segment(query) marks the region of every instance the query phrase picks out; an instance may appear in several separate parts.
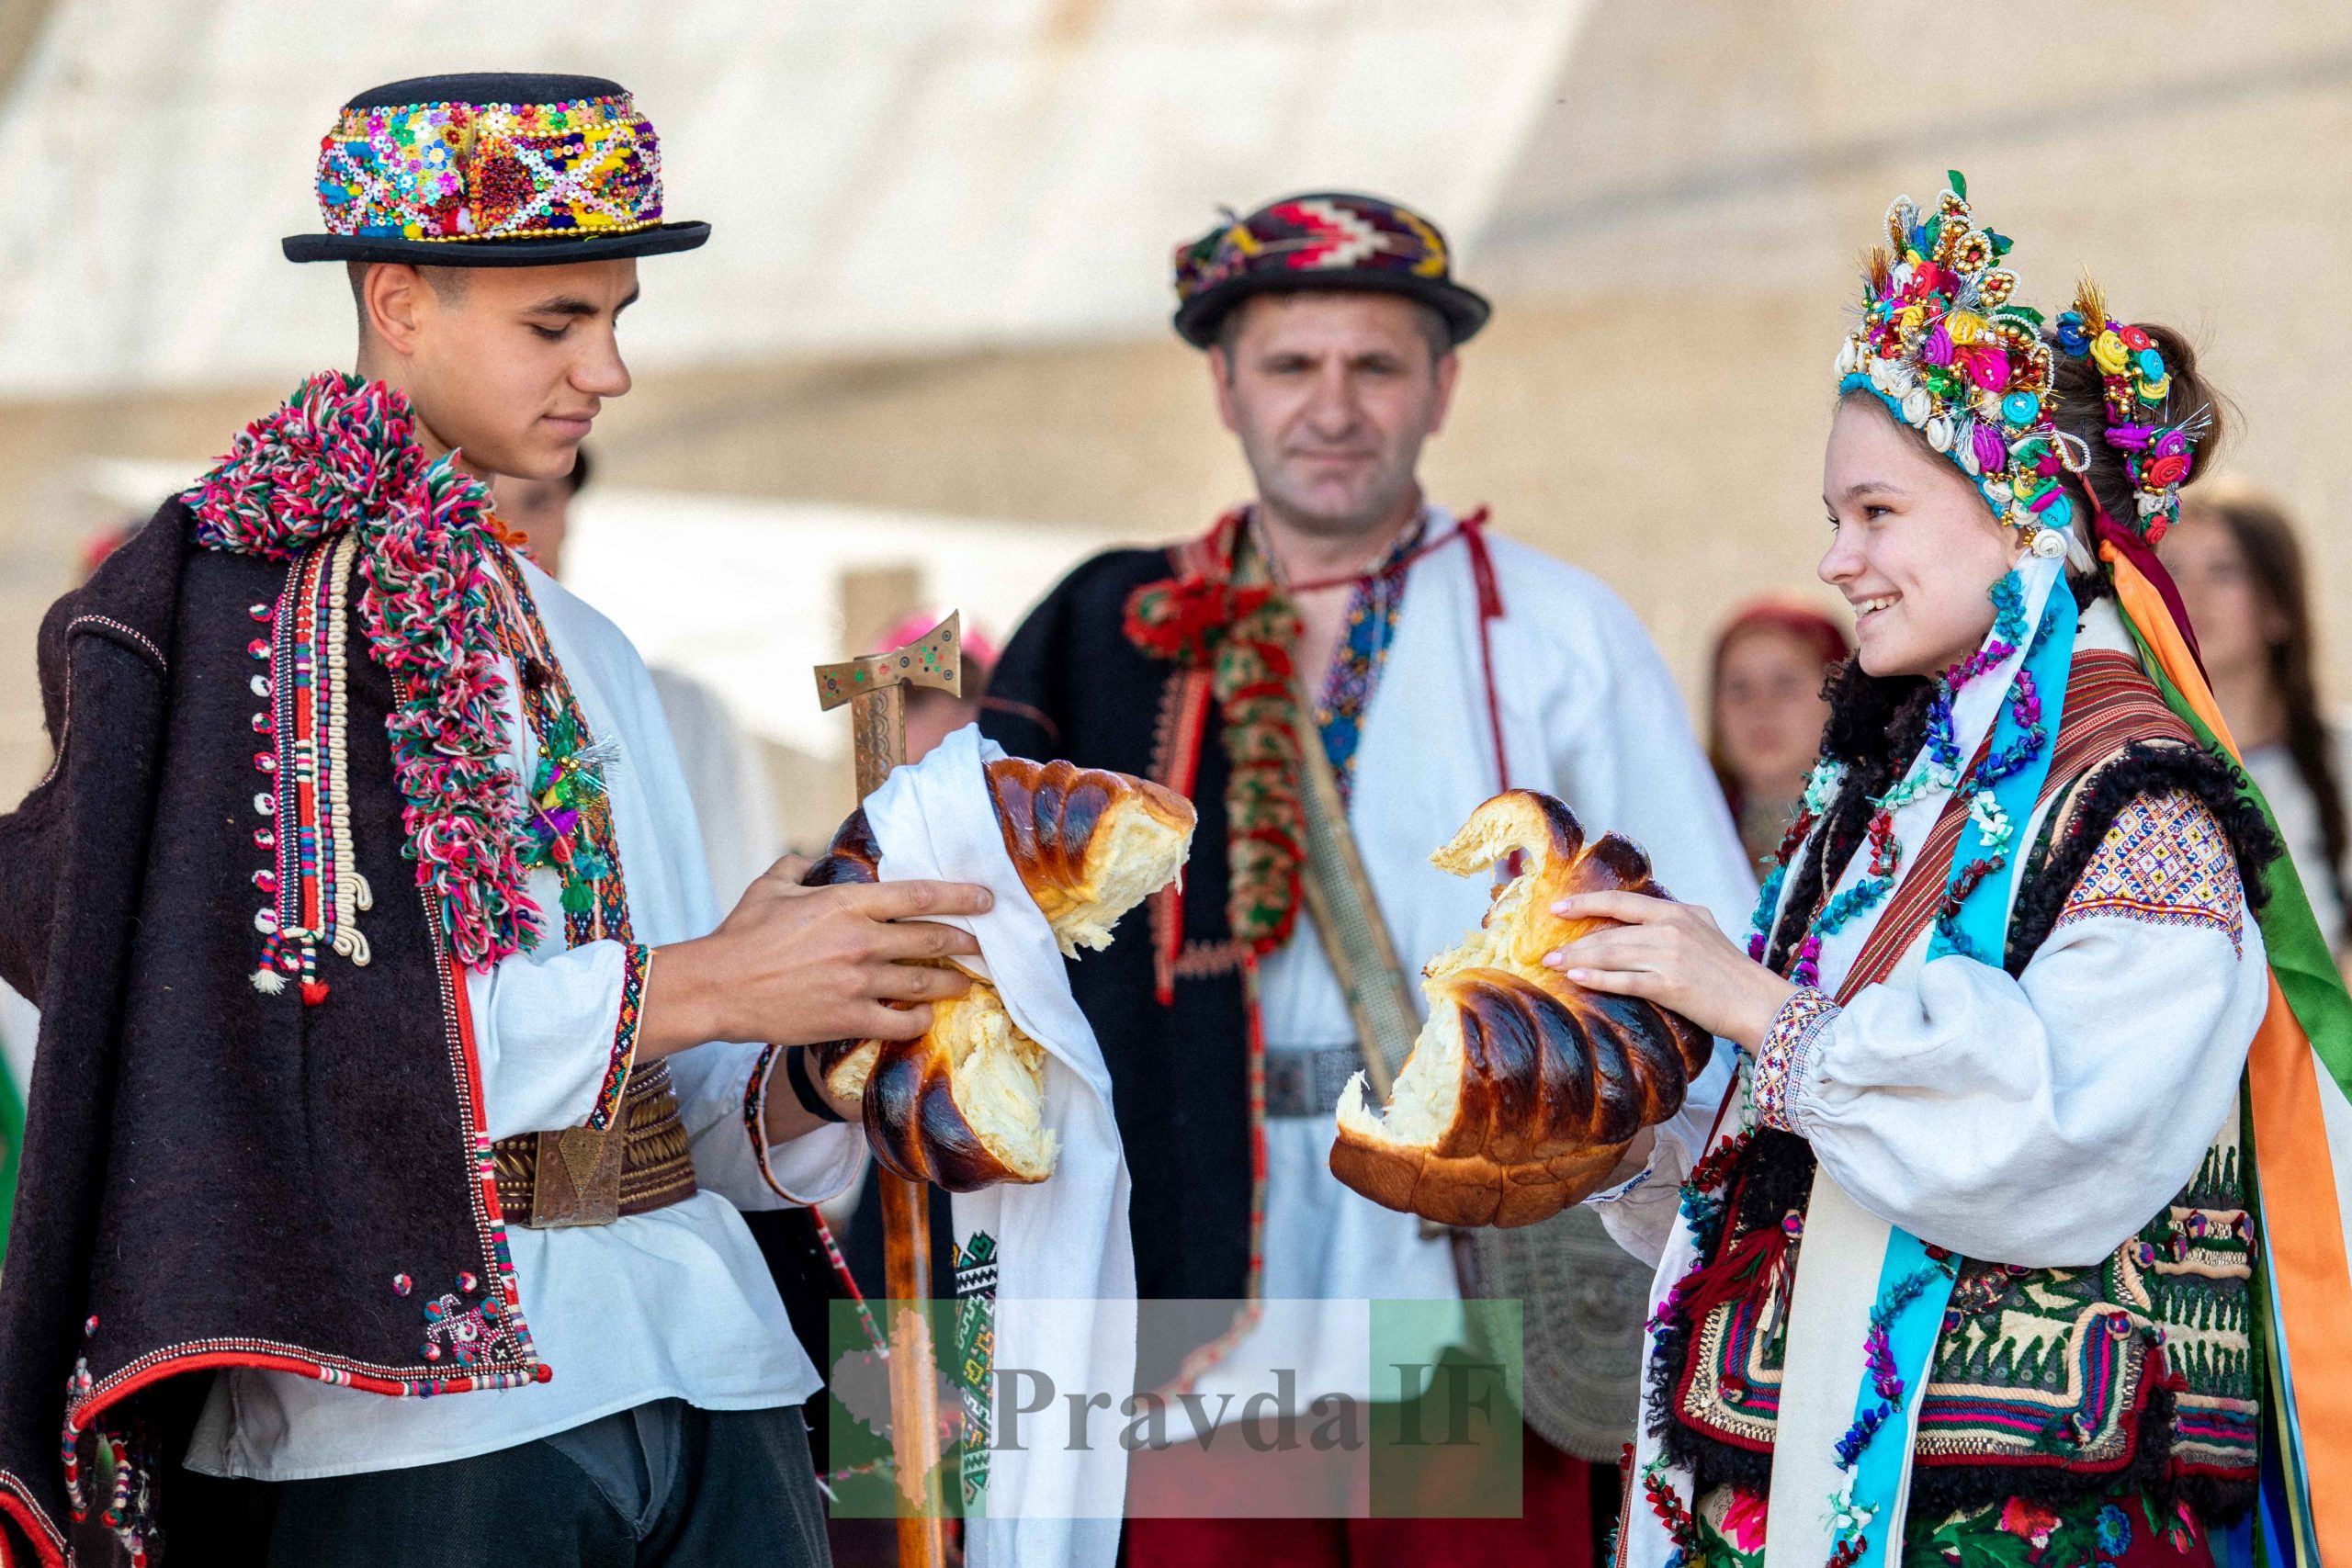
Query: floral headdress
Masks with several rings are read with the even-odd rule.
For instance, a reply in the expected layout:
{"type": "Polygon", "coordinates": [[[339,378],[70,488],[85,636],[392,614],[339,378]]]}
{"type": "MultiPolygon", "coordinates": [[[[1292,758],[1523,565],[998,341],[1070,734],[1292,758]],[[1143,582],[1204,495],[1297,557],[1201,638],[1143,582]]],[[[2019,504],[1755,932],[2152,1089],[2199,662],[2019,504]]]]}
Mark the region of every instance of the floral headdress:
{"type": "Polygon", "coordinates": [[[2190,476],[2195,448],[2210,426],[2210,412],[2200,408],[2177,423],[2170,423],[2171,370],[2153,339],[2141,328],[2109,318],[2100,288],[2086,276],[2072,309],[2059,316],[2055,331],[2060,349],[2072,357],[2087,357],[2100,376],[2107,413],[2106,442],[2124,454],[2125,468],[2133,484],[2136,517],[2118,520],[2134,525],[2149,545],[2159,543],[2178,516],[2178,491],[2190,476]]]}
{"type": "Polygon", "coordinates": [[[2039,312],[2012,301],[2018,279],[1998,263],[2011,247],[2008,238],[1975,221],[1968,205],[1964,176],[1954,171],[1934,213],[1923,215],[1909,197],[1897,197],[1886,215],[1892,248],[1877,247],[1869,257],[1860,321],[1838,355],[1842,392],[1867,389],[1974,480],[1993,513],[2040,557],[2064,556],[2074,509],[2062,476],[2086,468],[2088,454],[2052,423],[2052,357],[2039,312]]]}

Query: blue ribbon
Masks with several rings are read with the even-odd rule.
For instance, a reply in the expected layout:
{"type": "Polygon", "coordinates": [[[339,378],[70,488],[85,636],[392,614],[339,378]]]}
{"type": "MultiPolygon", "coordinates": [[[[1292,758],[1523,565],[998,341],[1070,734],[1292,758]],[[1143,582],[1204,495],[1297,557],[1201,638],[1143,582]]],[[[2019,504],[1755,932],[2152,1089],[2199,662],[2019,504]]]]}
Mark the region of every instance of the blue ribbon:
{"type": "MultiPolygon", "coordinates": [[[[1917,1292],[1885,1325],[1892,1360],[1903,1394],[1892,1413],[1879,1414],[1887,1403],[1866,1367],[1855,1403],[1856,1423],[1880,1421],[1853,1466],[1852,1505],[1871,1515],[1855,1568],[1883,1568],[1901,1562],[1902,1520],[1894,1512],[1909,1448],[1910,1413],[1922,1396],[1961,1260],[1957,1256],[1932,1257],[1919,1238],[1898,1227],[1892,1230],[1874,1299],[1883,1305],[1908,1287],[1917,1292]],[[1925,1270],[1932,1272],[1918,1286],[1912,1281],[1925,1270]]],[[[2030,758],[1995,783],[1990,794],[2011,825],[2004,863],[1966,893],[1951,920],[1939,920],[1928,948],[1928,961],[1957,953],[1998,966],[2005,952],[2011,890],[2027,851],[2026,832],[2054,753],[2075,637],[2078,607],[2062,572],[2051,587],[2021,668],[2032,673],[2041,707],[2041,742],[2030,758]]],[[[1971,862],[1989,858],[1993,848],[1981,825],[1972,818],[1962,832],[1947,885],[1947,897],[1956,894],[1971,862]]],[[[2005,694],[1993,728],[1988,757],[2012,753],[2027,738],[2005,694]]]]}
{"type": "MultiPolygon", "coordinates": [[[[2026,852],[2025,833],[2049,770],[2062,720],[2078,615],[2077,604],[2062,571],[2052,585],[2021,669],[2032,674],[2041,705],[2043,739],[2034,757],[1996,783],[1991,795],[2011,824],[2012,835],[2005,863],[1969,893],[1951,924],[1939,920],[1927,956],[1929,961],[1958,952],[1996,967],[2002,963],[2008,920],[2009,893],[2026,852]],[[1955,926],[1961,942],[1951,940],[1955,926]]],[[[1969,821],[1956,847],[1947,893],[1954,892],[1971,862],[1986,857],[1992,848],[1979,823],[1969,821]]],[[[1992,731],[1989,756],[2006,754],[2024,740],[2025,733],[2005,696],[1992,731]]]]}

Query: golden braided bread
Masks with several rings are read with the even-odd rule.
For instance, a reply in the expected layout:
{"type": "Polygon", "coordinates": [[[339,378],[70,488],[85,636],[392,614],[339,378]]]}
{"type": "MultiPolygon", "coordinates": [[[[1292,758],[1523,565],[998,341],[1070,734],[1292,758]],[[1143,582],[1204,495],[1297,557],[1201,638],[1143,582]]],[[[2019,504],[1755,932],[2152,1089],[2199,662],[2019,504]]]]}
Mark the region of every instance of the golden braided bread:
{"type": "Polygon", "coordinates": [[[1712,1039],[1690,1021],[1646,1000],[1586,990],[1541,963],[1545,953],[1613,921],[1558,918],[1550,905],[1569,894],[1615,889],[1664,896],[1641,849],[1613,833],[1589,844],[1564,803],[1533,791],[1511,790],[1485,802],[1432,863],[1459,876],[1483,872],[1519,850],[1528,861],[1522,873],[1498,890],[1478,931],[1424,969],[1430,1016],[1396,1079],[1385,1114],[1368,1108],[1363,1074],[1352,1079],[1339,1108],[1330,1169],[1348,1187],[1385,1206],[1450,1224],[1514,1226],[1543,1221],[1599,1188],[1640,1130],[1672,1116],[1710,1055],[1712,1039]]]}
{"type": "MultiPolygon", "coordinates": [[[[965,996],[934,1003],[931,1029],[907,1042],[842,1041],[813,1048],[817,1066],[836,1096],[860,1099],[868,1142],[882,1165],[901,1176],[967,1192],[1004,1181],[1035,1182],[1051,1174],[1057,1150],[1044,1122],[1045,1051],[1015,1026],[994,986],[976,976],[965,996]]],[[[1066,953],[1106,947],[1118,919],[1177,875],[1187,854],[1196,815],[1188,800],[1149,781],[1063,762],[1002,759],[985,766],[992,801],[1009,856],[1066,953]]],[[[844,822],[826,854],[802,878],[807,886],[873,882],[877,875],[879,850],[862,808],[844,822]]]]}

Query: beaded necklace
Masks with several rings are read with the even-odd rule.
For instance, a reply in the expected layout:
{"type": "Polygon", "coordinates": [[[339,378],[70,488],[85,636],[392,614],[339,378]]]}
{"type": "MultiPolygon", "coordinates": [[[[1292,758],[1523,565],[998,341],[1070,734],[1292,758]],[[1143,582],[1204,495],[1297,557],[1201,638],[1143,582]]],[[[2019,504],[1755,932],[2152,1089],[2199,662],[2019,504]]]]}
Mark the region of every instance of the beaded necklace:
{"type": "MultiPolygon", "coordinates": [[[[1895,813],[1928,794],[1958,787],[1962,764],[1955,732],[1954,704],[1960,691],[2014,655],[2027,642],[2025,586],[2014,570],[1994,584],[1988,594],[1996,609],[1995,625],[1983,646],[1939,677],[1920,756],[1896,786],[1871,801],[1866,874],[1851,886],[1833,893],[1826,886],[1796,946],[1787,977],[1801,987],[1817,986],[1824,942],[1880,904],[1894,889],[1904,861],[1904,848],[1894,834],[1895,813]]],[[[1969,777],[1967,808],[1989,841],[1989,853],[1970,863],[1947,894],[1939,920],[1948,938],[1957,937],[1955,917],[1967,894],[2005,863],[2011,825],[1992,796],[1993,786],[2037,756],[2044,740],[2039,697],[2030,673],[2020,671],[2007,697],[2018,738],[1989,753],[1969,777]]],[[[1789,864],[1825,817],[1847,774],[1844,763],[1826,757],[1817,761],[1760,894],[1748,942],[1749,957],[1765,962],[1789,864]]]]}

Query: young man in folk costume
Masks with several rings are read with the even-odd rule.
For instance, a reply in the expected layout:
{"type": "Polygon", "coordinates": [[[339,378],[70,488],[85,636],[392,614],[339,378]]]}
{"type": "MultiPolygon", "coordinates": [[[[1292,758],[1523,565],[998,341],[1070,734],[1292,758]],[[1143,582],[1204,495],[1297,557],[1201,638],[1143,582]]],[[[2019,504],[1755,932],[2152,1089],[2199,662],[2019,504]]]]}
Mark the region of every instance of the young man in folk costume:
{"type": "Polygon", "coordinates": [[[288,240],[290,258],[348,263],[361,315],[358,374],[313,377],[46,618],[40,660],[56,768],[0,828],[0,966],[43,1010],[26,1173],[0,1306],[0,1511],[14,1562],[214,1560],[304,1564],[823,1562],[826,1547],[800,1408],[820,1383],[737,1208],[796,1205],[840,1185],[861,1156],[854,1128],[826,1127],[793,1043],[922,1029],[941,977],[889,960],[978,949],[961,931],[892,918],[984,908],[981,890],[924,884],[804,893],[787,862],[718,918],[680,770],[643,665],[617,630],[508,547],[485,481],[560,476],[604,401],[628,389],[615,322],[637,294],[636,258],[699,245],[705,225],[664,221],[655,134],[622,89],[599,78],[499,75],[405,81],[354,98],[323,141],[318,183],[327,233],[288,240]]]}
{"type": "MultiPolygon", "coordinates": [[[[1429,502],[1415,477],[1419,447],[1441,426],[1461,367],[1455,349],[1487,321],[1487,302],[1453,279],[1439,231],[1414,212],[1368,197],[1329,194],[1283,200],[1224,225],[1178,254],[1176,330],[1206,354],[1213,394],[1253,469],[1258,497],[1183,546],[1111,552],[1080,566],[1025,622],[994,673],[981,724],[1010,750],[1148,774],[1191,796],[1202,817],[1182,892],[1154,900],[1151,938],[1086,957],[1071,981],[1105,1048],[1133,1182],[1138,1291],[1146,1298],[1455,1300],[1461,1292],[1454,1239],[1353,1194],[1329,1172],[1335,1102],[1371,1038],[1395,1066],[1419,1021],[1407,998],[1384,1027],[1352,1016],[1335,966],[1351,964],[1371,988],[1378,958],[1329,948],[1306,900],[1384,917],[1405,976],[1478,924],[1490,891],[1429,864],[1476,806],[1508,784],[1557,793],[1595,833],[1614,829],[1649,846],[1669,887],[1740,918],[1753,884],[1674,686],[1638,621],[1599,582],[1429,502]]],[[[1531,1436],[1523,1519],[1225,1519],[1214,1495],[1182,1500],[1197,1517],[1131,1519],[1127,1552],[1137,1567],[1262,1556],[1304,1562],[1581,1562],[1589,1552],[1589,1468],[1531,1436]]],[[[1263,1383],[1238,1365],[1296,1371],[1298,1411],[1325,1392],[1366,1399],[1362,1354],[1320,1359],[1301,1317],[1259,1320],[1255,1307],[1213,1324],[1182,1359],[1148,1337],[1138,1381],[1244,1403],[1263,1383]]],[[[1629,1427],[1632,1366],[1603,1368],[1574,1343],[1547,1352],[1585,1393],[1565,1403],[1613,1452],[1629,1427]]],[[[1637,1282],[1592,1330],[1623,1340],[1641,1309],[1637,1282]]]]}
{"type": "Polygon", "coordinates": [[[2344,1125],[2352,1010],[2260,799],[2238,768],[2155,545],[2217,430],[2219,405],[2179,333],[2120,319],[2088,281],[2063,314],[2028,309],[1959,176],[1931,210],[1898,199],[1867,274],[1860,326],[1844,347],[1824,479],[1834,539],[1819,570],[1857,609],[1858,656],[1837,685],[1823,751],[1742,954],[1701,912],[1638,896],[1587,895],[1562,907],[1624,920],[1552,956],[1573,980],[1668,1005],[1752,1054],[1717,1123],[1698,1105],[1660,1131],[1645,1181],[1596,1198],[1620,1238],[1659,1264],[1623,1562],[1635,1565],[1953,1562],[2145,1564],[2352,1558],[2352,1388],[2343,1367],[2351,1300],[2328,1122],[2344,1125]]]}

